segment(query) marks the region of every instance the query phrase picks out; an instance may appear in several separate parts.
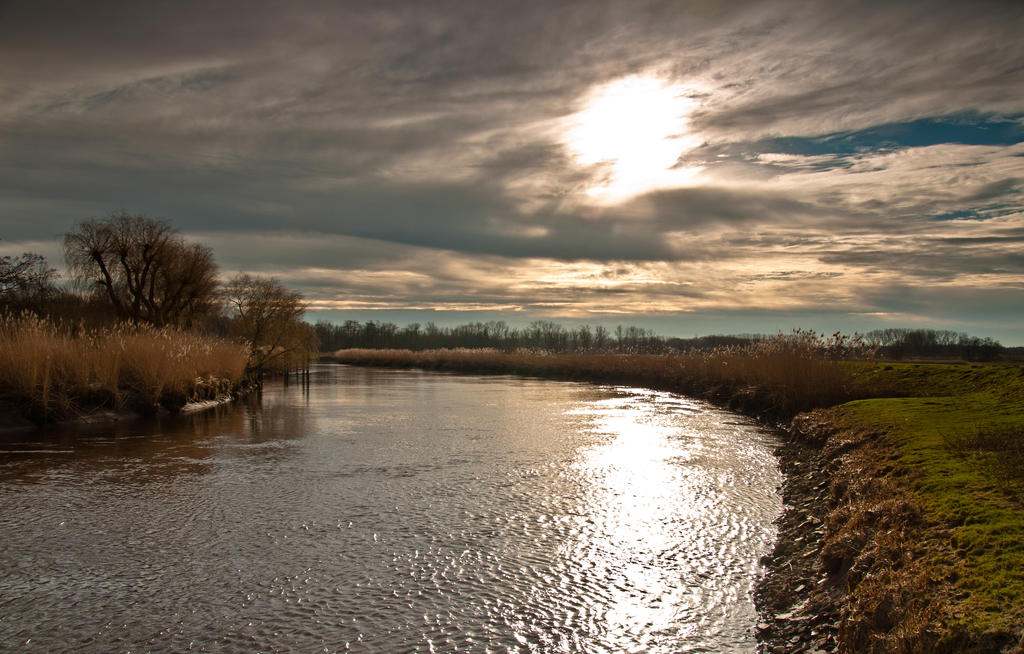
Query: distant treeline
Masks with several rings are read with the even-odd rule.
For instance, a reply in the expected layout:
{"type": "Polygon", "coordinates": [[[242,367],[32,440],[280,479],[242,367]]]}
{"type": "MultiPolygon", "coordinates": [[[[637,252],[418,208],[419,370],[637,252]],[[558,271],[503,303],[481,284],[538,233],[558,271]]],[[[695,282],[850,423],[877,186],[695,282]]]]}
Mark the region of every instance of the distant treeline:
{"type": "Polygon", "coordinates": [[[878,357],[896,359],[909,358],[958,358],[970,361],[991,361],[1010,353],[998,342],[990,338],[979,338],[964,333],[944,330],[897,328],[870,331],[864,335],[865,342],[878,349],[878,357]]]}
{"type": "Polygon", "coordinates": [[[490,348],[509,353],[520,349],[541,350],[556,353],[611,351],[646,353],[660,353],[668,350],[666,340],[656,335],[653,331],[636,327],[617,327],[613,331],[601,326],[584,325],[574,328],[566,328],[552,321],[535,321],[525,328],[511,327],[503,321],[477,322],[451,327],[440,327],[431,322],[424,325],[414,323],[401,327],[393,323],[368,321],[363,323],[349,319],[340,325],[322,321],[314,324],[314,331],[320,341],[321,351],[328,352],[351,348],[424,350],[448,348],[490,348]]]}
{"type": "MultiPolygon", "coordinates": [[[[489,348],[504,352],[512,352],[523,349],[555,353],[606,352],[658,354],[695,350],[704,351],[733,347],[745,347],[772,337],[759,334],[713,335],[690,338],[662,337],[651,330],[632,326],[605,327],[585,325],[569,328],[552,321],[535,321],[522,328],[512,327],[503,321],[475,322],[452,327],[415,323],[403,326],[388,322],[348,320],[341,324],[319,321],[313,327],[323,353],[346,349],[403,349],[417,351],[450,348],[489,348]]],[[[893,359],[916,358],[953,358],[974,361],[993,360],[1016,352],[1004,348],[996,341],[951,331],[924,329],[884,329],[857,336],[864,349],[873,351],[881,358],[893,359]]]]}

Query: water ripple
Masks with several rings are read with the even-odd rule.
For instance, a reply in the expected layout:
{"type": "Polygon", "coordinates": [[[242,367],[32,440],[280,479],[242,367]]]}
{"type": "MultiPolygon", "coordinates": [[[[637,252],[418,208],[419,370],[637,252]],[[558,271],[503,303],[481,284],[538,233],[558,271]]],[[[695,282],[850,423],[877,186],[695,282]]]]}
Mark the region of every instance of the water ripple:
{"type": "Polygon", "coordinates": [[[779,508],[772,438],[747,421],[668,393],[507,378],[478,378],[331,367],[321,368],[307,396],[299,387],[267,388],[262,403],[153,425],[142,423],[78,437],[60,432],[0,446],[0,649],[48,652],[116,651],[609,652],[753,651],[751,594],[759,559],[774,537],[771,522],[779,508]]]}

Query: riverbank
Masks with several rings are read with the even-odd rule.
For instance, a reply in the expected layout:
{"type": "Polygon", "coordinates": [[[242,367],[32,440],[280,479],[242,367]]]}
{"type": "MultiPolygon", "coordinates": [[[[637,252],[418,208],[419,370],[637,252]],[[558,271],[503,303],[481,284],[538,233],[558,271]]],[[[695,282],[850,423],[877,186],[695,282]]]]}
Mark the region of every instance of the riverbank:
{"type": "Polygon", "coordinates": [[[766,570],[755,597],[762,615],[757,634],[766,652],[932,652],[1024,652],[1024,458],[1024,368],[1018,365],[888,364],[814,359],[798,352],[759,361],[744,361],[741,352],[712,359],[602,355],[541,355],[464,351],[407,352],[362,350],[337,352],[330,360],[359,365],[384,365],[470,372],[506,373],[649,386],[705,398],[730,408],[770,419],[782,427],[786,440],[777,453],[786,480],[781,492],[786,505],[774,551],[763,559],[766,570]]]}
{"type": "MultiPolygon", "coordinates": [[[[105,424],[137,420],[154,415],[153,412],[142,413],[128,408],[108,409],[101,407],[60,420],[45,423],[59,425],[82,425],[105,424]]],[[[232,392],[222,393],[211,399],[190,401],[172,411],[183,415],[197,413],[225,405],[244,397],[256,387],[249,385],[241,385],[232,392]]],[[[35,430],[44,426],[27,419],[22,414],[22,409],[10,401],[0,398],[0,433],[9,432],[22,432],[35,430]]],[[[161,409],[156,412],[172,413],[169,409],[161,409]]]]}
{"type": "Polygon", "coordinates": [[[422,351],[357,349],[341,350],[322,359],[341,363],[393,367],[413,367],[430,370],[469,372],[485,374],[513,374],[604,383],[629,384],[670,391],[709,400],[726,407],[784,424],[799,412],[870,396],[858,379],[856,371],[831,357],[843,349],[808,332],[758,342],[742,348],[722,348],[711,352],[658,355],[606,353],[552,354],[521,351],[510,353],[487,349],[426,350],[422,351]]]}
{"type": "Polygon", "coordinates": [[[1024,652],[1024,367],[989,365],[878,365],[866,371],[866,378],[884,378],[907,390],[904,397],[880,397],[845,404],[825,413],[819,428],[831,468],[830,509],[820,564],[847,587],[839,638],[854,651],[942,651],[987,652],[1024,652]]]}
{"type": "Polygon", "coordinates": [[[0,423],[16,426],[27,424],[39,425],[100,415],[115,415],[126,412],[149,415],[162,411],[178,411],[190,403],[213,401],[244,390],[247,352],[244,346],[215,338],[174,329],[127,325],[95,330],[69,328],[30,316],[2,316],[0,320],[0,415],[0,423]]]}

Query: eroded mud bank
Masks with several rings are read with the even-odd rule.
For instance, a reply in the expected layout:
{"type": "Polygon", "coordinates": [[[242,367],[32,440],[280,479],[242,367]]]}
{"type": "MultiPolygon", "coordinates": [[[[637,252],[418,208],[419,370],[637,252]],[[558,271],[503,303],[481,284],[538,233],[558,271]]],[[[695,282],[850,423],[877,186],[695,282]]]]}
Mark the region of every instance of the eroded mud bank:
{"type": "Polygon", "coordinates": [[[892,464],[896,455],[882,433],[845,422],[837,409],[800,414],[790,424],[785,443],[776,450],[785,479],[782,492],[786,507],[778,522],[780,533],[773,551],[762,559],[766,572],[758,586],[755,599],[762,618],[757,626],[761,652],[828,652],[1024,652],[1020,633],[992,633],[970,638],[963,626],[965,616],[955,614],[956,582],[960,555],[951,545],[951,526],[931,522],[915,500],[907,474],[892,464]]]}

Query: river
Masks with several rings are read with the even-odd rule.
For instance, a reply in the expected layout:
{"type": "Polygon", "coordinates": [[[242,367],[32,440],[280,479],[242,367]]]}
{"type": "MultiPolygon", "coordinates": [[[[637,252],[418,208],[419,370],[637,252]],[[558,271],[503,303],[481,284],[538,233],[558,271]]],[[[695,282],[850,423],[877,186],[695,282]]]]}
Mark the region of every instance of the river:
{"type": "Polygon", "coordinates": [[[328,365],[315,367],[309,384],[268,384],[260,396],[194,415],[0,435],[0,650],[42,652],[739,652],[755,650],[752,588],[759,573],[758,558],[770,549],[781,504],[775,488],[782,482],[772,452],[777,438],[748,419],[678,395],[641,389],[501,376],[475,376],[328,365]]]}

